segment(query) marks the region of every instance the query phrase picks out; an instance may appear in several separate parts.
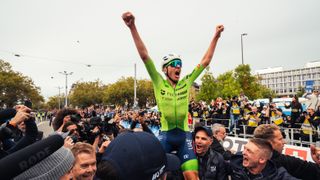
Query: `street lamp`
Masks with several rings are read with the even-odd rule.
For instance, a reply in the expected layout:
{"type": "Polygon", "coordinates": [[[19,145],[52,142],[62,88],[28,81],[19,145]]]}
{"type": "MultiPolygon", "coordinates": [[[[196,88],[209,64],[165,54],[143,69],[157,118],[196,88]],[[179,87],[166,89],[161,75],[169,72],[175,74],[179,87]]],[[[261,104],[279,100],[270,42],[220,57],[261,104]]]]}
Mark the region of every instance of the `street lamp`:
{"type": "Polygon", "coordinates": [[[60,96],[60,89],[64,88],[59,86],[57,88],[59,89],[58,102],[59,108],[58,108],[60,111],[61,104],[60,99],[61,101],[60,96]]]}
{"type": "Polygon", "coordinates": [[[65,75],[66,79],[65,84],[65,89],[66,87],[65,92],[65,107],[69,106],[68,105],[67,102],[68,104],[67,100],[68,101],[67,99],[68,97],[68,93],[67,88],[68,90],[67,85],[67,83],[68,75],[72,75],[74,73],[72,72],[68,73],[67,71],[62,71],[64,72],[59,72],[60,74],[65,75]]]}
{"type": "Polygon", "coordinates": [[[242,62],[242,66],[244,64],[243,51],[243,36],[247,36],[247,33],[242,33],[241,36],[241,48],[242,62]]]}

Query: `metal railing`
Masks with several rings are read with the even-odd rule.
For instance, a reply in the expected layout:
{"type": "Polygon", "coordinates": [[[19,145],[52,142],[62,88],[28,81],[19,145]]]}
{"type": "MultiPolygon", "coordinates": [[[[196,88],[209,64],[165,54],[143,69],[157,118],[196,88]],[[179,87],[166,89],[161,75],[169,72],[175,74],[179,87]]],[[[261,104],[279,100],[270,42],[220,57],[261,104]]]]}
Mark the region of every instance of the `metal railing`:
{"type": "MultiPolygon", "coordinates": [[[[310,144],[314,144],[316,141],[320,139],[320,128],[314,129],[311,133],[307,135],[302,133],[302,128],[293,128],[283,127],[279,126],[281,130],[285,135],[286,144],[294,145],[299,146],[309,146],[310,144]]],[[[224,125],[229,131],[230,127],[230,119],[208,118],[193,118],[193,124],[189,128],[193,130],[196,123],[200,123],[203,125],[211,128],[212,124],[217,123],[224,125]]],[[[245,138],[252,138],[254,134],[249,134],[247,133],[248,125],[239,124],[241,125],[239,125],[235,123],[234,126],[232,134],[230,132],[226,133],[230,136],[245,138]]]]}

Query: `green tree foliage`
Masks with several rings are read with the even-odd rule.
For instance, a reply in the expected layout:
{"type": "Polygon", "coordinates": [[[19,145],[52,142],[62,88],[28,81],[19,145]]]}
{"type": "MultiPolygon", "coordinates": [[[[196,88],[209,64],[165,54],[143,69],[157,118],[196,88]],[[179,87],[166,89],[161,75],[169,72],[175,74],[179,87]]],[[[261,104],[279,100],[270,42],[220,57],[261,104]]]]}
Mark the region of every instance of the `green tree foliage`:
{"type": "Polygon", "coordinates": [[[77,82],[72,85],[72,87],[69,98],[70,98],[70,101],[73,106],[86,107],[95,104],[101,104],[103,99],[104,87],[102,83],[98,80],[97,80],[93,82],[77,82]]]}
{"type": "Polygon", "coordinates": [[[233,71],[229,71],[224,73],[220,75],[215,79],[210,71],[206,71],[201,80],[202,81],[199,94],[197,96],[197,100],[204,100],[208,102],[212,99],[219,97],[225,98],[234,96],[239,95],[242,91],[250,99],[264,98],[273,97],[275,96],[274,92],[266,87],[260,84],[258,77],[251,74],[251,70],[249,65],[240,65],[233,71]]]}
{"type": "Polygon", "coordinates": [[[154,106],[156,104],[154,94],[153,85],[151,81],[149,80],[138,80],[137,83],[137,93],[138,103],[139,107],[145,107],[148,102],[149,106],[154,106]]]}
{"type": "Polygon", "coordinates": [[[235,75],[236,81],[240,82],[241,90],[249,99],[265,98],[268,97],[274,97],[275,94],[269,89],[259,83],[259,77],[255,76],[251,74],[251,69],[249,65],[239,65],[235,70],[235,75]]]}
{"type": "MultiPolygon", "coordinates": [[[[116,82],[108,85],[104,92],[104,98],[103,100],[104,104],[122,105],[123,106],[127,103],[128,106],[131,107],[133,106],[134,98],[134,79],[135,78],[131,77],[125,78],[123,77],[116,82]]],[[[152,104],[151,105],[155,102],[154,97],[152,82],[149,80],[138,80],[137,83],[137,91],[138,105],[141,107],[145,107],[147,102],[147,101],[152,104]]]]}
{"type": "Polygon", "coordinates": [[[241,89],[239,82],[235,80],[234,73],[231,71],[229,71],[225,73],[218,76],[217,80],[217,84],[218,88],[217,87],[218,92],[217,96],[222,98],[225,99],[228,97],[233,97],[231,96],[237,95],[240,93],[240,89],[241,89]]]}
{"type": "Polygon", "coordinates": [[[21,103],[23,103],[25,99],[29,99],[31,100],[33,104],[33,108],[35,108],[39,107],[44,100],[44,99],[40,94],[40,88],[36,86],[35,85],[33,81],[29,77],[25,76],[18,72],[13,71],[11,65],[7,62],[0,60],[0,93],[1,105],[2,107],[5,103],[8,107],[11,107],[16,104],[20,102],[21,103]]]}
{"type": "Polygon", "coordinates": [[[132,106],[133,105],[134,87],[134,80],[132,77],[126,78],[122,77],[116,82],[112,84],[109,84],[105,90],[103,100],[104,104],[123,105],[127,102],[132,106]]]}
{"type": "Polygon", "coordinates": [[[202,100],[209,102],[213,99],[218,95],[217,82],[216,84],[215,79],[212,74],[209,70],[208,68],[205,72],[205,73],[201,79],[202,83],[199,93],[196,97],[196,99],[197,101],[202,100]]]}
{"type": "Polygon", "coordinates": [[[47,105],[49,109],[53,109],[55,108],[59,109],[59,98],[60,98],[60,107],[61,109],[64,105],[64,97],[62,96],[59,97],[57,94],[57,96],[55,96],[49,97],[49,98],[46,104],[47,105]]]}

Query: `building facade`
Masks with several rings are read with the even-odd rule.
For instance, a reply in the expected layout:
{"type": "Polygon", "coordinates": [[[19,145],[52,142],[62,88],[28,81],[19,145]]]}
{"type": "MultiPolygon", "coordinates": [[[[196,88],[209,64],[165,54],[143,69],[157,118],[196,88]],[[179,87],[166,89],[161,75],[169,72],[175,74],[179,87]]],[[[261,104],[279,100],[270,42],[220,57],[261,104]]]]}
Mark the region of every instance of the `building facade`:
{"type": "Polygon", "coordinates": [[[308,62],[304,67],[299,69],[285,70],[281,67],[271,68],[264,69],[255,71],[255,74],[259,76],[260,83],[271,89],[279,96],[295,95],[299,90],[299,88],[303,88],[307,90],[311,90],[312,88],[316,89],[320,89],[320,61],[308,62]]]}

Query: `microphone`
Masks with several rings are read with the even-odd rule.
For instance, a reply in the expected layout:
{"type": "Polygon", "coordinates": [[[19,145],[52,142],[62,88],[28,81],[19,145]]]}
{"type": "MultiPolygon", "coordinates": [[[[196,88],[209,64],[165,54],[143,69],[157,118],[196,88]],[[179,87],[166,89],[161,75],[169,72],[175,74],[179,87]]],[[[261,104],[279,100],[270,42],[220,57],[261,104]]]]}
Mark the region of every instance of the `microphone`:
{"type": "Polygon", "coordinates": [[[49,156],[63,146],[64,142],[63,138],[59,135],[52,135],[52,136],[37,142],[22,149],[13,153],[8,155],[0,160],[0,169],[1,179],[11,179],[16,176],[38,163],[49,156]]]}

